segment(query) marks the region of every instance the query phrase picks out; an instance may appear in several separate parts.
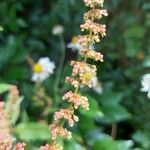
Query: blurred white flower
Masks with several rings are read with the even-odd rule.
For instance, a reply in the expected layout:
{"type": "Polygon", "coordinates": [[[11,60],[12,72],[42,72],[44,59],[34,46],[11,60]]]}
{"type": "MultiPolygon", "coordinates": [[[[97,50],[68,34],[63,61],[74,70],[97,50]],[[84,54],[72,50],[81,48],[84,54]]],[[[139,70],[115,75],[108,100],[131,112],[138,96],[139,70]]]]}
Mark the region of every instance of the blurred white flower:
{"type": "Polygon", "coordinates": [[[78,43],[78,37],[77,36],[73,36],[70,43],[67,44],[67,48],[69,48],[73,50],[74,51],[79,50],[83,47],[78,43]]]}
{"type": "Polygon", "coordinates": [[[92,79],[92,89],[96,92],[100,94],[103,92],[102,86],[97,77],[98,76],[94,76],[92,79]]]}
{"type": "Polygon", "coordinates": [[[42,81],[49,77],[50,74],[53,74],[55,67],[55,66],[54,62],[50,61],[51,60],[47,57],[42,57],[44,58],[40,58],[38,62],[35,64],[34,63],[33,69],[32,67],[33,73],[32,80],[35,81],[42,81]]]}
{"type": "MultiPolygon", "coordinates": [[[[67,44],[67,48],[73,49],[72,50],[72,51],[76,51],[77,50],[78,51],[83,48],[78,42],[78,36],[73,36],[70,43],[67,44]]],[[[91,44],[89,48],[89,49],[93,50],[94,48],[91,44]]]]}
{"type": "Polygon", "coordinates": [[[142,86],[141,91],[144,92],[148,92],[148,96],[150,99],[150,74],[145,74],[142,78],[141,85],[142,83],[142,86]]]}
{"type": "Polygon", "coordinates": [[[55,28],[52,29],[52,34],[55,35],[61,35],[64,31],[64,27],[61,25],[57,25],[53,27],[55,28]]]}

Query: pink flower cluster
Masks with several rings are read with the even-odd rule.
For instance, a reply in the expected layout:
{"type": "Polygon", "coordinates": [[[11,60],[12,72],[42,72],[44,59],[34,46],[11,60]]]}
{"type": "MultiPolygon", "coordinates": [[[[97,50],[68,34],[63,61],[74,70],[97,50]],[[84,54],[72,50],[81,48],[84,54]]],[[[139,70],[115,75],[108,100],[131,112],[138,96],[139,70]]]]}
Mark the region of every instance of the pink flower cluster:
{"type": "Polygon", "coordinates": [[[69,83],[76,88],[79,87],[79,81],[71,77],[66,77],[66,78],[65,82],[68,83],[69,83]]]}
{"type": "Polygon", "coordinates": [[[89,46],[87,46],[90,42],[90,44],[94,44],[100,42],[100,39],[98,35],[90,35],[92,36],[86,35],[82,35],[78,36],[78,43],[84,47],[86,48],[89,46]]]}
{"type": "Polygon", "coordinates": [[[102,34],[101,35],[102,37],[106,36],[106,25],[99,24],[97,23],[92,22],[94,21],[88,20],[84,23],[85,24],[80,25],[81,29],[81,31],[86,31],[84,30],[91,31],[92,31],[94,35],[102,34]]]}
{"type": "Polygon", "coordinates": [[[86,56],[88,58],[92,59],[96,61],[100,61],[103,62],[103,55],[99,52],[93,51],[95,50],[81,49],[80,53],[81,51],[81,55],[85,57],[86,56]]]}
{"type": "Polygon", "coordinates": [[[77,123],[79,119],[78,118],[75,114],[74,116],[74,109],[70,108],[72,109],[60,109],[60,111],[56,112],[54,116],[54,120],[55,122],[59,121],[59,120],[64,118],[65,119],[68,121],[69,126],[71,126],[72,127],[76,121],[77,123]]]}
{"type": "Polygon", "coordinates": [[[105,10],[96,9],[92,9],[90,10],[84,14],[84,20],[86,20],[86,21],[90,19],[90,20],[93,19],[91,20],[97,19],[101,19],[103,15],[104,16],[108,16],[107,10],[103,9],[105,10]]]}
{"type": "Polygon", "coordinates": [[[96,66],[94,65],[88,64],[84,62],[75,61],[71,61],[71,66],[73,66],[72,75],[74,76],[79,75],[79,77],[81,77],[85,74],[92,74],[96,75],[96,66]]]}
{"type": "Polygon", "coordinates": [[[50,145],[48,144],[44,145],[46,146],[42,146],[41,145],[40,150],[63,150],[62,146],[61,146],[57,143],[55,143],[50,145]]]}
{"type": "Polygon", "coordinates": [[[24,150],[24,148],[26,144],[24,143],[19,143],[15,145],[13,149],[14,150],[24,150]]]}
{"type": "Polygon", "coordinates": [[[72,133],[65,128],[64,128],[60,126],[55,123],[54,123],[49,126],[49,127],[51,131],[52,136],[52,140],[55,140],[58,136],[65,137],[69,139],[72,137],[72,133]]]}
{"type": "Polygon", "coordinates": [[[96,6],[102,6],[103,7],[104,0],[84,0],[86,6],[88,6],[92,8],[94,8],[96,6]]]}
{"type": "Polygon", "coordinates": [[[63,97],[64,101],[66,98],[68,101],[68,102],[72,103],[75,109],[76,109],[80,106],[88,110],[89,108],[88,98],[84,96],[81,96],[81,94],[78,94],[71,91],[67,92],[66,95],[65,93],[63,97]]]}
{"type": "Polygon", "coordinates": [[[77,81],[79,81],[80,85],[84,85],[83,86],[85,85],[91,87],[92,85],[92,79],[96,74],[96,70],[97,70],[95,65],[93,65],[83,62],[75,61],[71,61],[71,66],[73,66],[72,75],[72,76],[76,78],[77,81]]]}

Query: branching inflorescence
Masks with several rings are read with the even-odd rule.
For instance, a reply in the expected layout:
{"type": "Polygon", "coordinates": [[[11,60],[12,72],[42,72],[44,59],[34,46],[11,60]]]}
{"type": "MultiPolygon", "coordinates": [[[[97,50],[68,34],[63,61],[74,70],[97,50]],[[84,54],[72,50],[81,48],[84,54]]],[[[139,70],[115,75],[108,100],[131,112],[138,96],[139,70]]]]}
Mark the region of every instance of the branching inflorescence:
{"type": "Polygon", "coordinates": [[[4,103],[2,102],[0,102],[0,150],[24,150],[25,143],[19,143],[15,145],[14,144],[14,138],[11,136],[9,127],[9,123],[7,119],[7,116],[4,110],[4,103]]]}
{"type": "Polygon", "coordinates": [[[103,8],[103,4],[104,0],[83,0],[86,6],[90,8],[90,10],[84,14],[84,19],[85,23],[80,25],[81,29],[85,34],[78,37],[78,42],[82,47],[80,51],[80,53],[82,57],[82,61],[71,61],[71,66],[73,67],[71,76],[70,77],[66,77],[66,82],[70,83],[74,88],[74,91],[70,91],[64,94],[63,99],[64,100],[68,101],[69,104],[67,108],[62,108],[57,112],[54,115],[54,120],[50,127],[52,138],[52,144],[50,145],[46,145],[41,147],[41,150],[62,150],[63,148],[59,143],[59,137],[64,137],[69,139],[72,137],[72,133],[68,129],[64,128],[64,125],[66,121],[71,128],[74,124],[74,123],[79,121],[79,117],[74,114],[76,109],[80,106],[81,107],[87,110],[89,109],[89,105],[87,97],[80,94],[79,92],[79,88],[85,86],[91,87],[92,85],[92,80],[96,75],[96,66],[91,64],[87,63],[87,59],[94,59],[92,60],[103,62],[103,55],[99,52],[94,51],[90,49],[90,46],[96,43],[100,42],[101,37],[107,36],[106,35],[106,25],[103,25],[96,22],[97,20],[102,18],[102,16],[108,16],[107,11],[102,9],[98,9],[99,6],[103,8]]]}

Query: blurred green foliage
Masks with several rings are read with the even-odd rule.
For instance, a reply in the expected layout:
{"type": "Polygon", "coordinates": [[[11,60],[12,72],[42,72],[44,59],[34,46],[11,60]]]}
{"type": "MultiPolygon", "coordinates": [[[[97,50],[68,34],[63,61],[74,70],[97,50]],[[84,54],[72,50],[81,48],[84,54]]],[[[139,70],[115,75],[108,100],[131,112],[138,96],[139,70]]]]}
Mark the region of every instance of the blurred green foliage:
{"type": "MultiPolygon", "coordinates": [[[[65,141],[65,150],[70,150],[75,149],[82,150],[86,149],[97,150],[128,150],[132,149],[141,150],[150,150],[150,103],[145,93],[140,93],[140,88],[141,76],[149,71],[150,67],[150,40],[149,36],[150,22],[150,4],[149,0],[107,0],[104,7],[108,10],[109,14],[107,18],[102,20],[107,26],[107,36],[96,46],[104,55],[104,64],[97,63],[98,71],[98,77],[103,86],[103,94],[98,94],[91,90],[83,89],[82,92],[89,97],[91,107],[88,113],[81,110],[78,111],[81,117],[78,125],[73,128],[74,138],[72,141],[65,141]],[[118,124],[118,132],[116,141],[110,138],[111,127],[112,123],[118,124]]],[[[56,63],[56,71],[59,61],[61,52],[60,41],[57,36],[52,35],[52,30],[55,25],[60,24],[64,26],[65,30],[64,36],[66,44],[70,42],[72,36],[80,34],[80,25],[83,21],[82,16],[86,10],[83,6],[83,2],[75,0],[34,0],[30,1],[26,0],[3,0],[0,4],[0,25],[3,29],[0,33],[0,83],[6,83],[18,85],[21,95],[25,95],[21,107],[21,113],[16,125],[15,132],[16,138],[27,142],[27,149],[32,150],[49,141],[50,135],[47,124],[51,122],[53,113],[57,108],[57,106],[62,105],[61,96],[69,87],[69,85],[64,85],[64,80],[66,76],[70,74],[70,68],[68,65],[69,61],[76,58],[77,53],[66,48],[66,54],[59,90],[59,105],[56,102],[53,87],[55,79],[55,74],[43,83],[44,90],[44,94],[50,98],[44,103],[41,95],[36,102],[33,98],[37,91],[35,85],[31,80],[32,71],[27,61],[27,57],[32,57],[36,62],[40,57],[47,56],[56,63]]],[[[8,90],[6,85],[0,86],[0,94],[8,90]]]]}

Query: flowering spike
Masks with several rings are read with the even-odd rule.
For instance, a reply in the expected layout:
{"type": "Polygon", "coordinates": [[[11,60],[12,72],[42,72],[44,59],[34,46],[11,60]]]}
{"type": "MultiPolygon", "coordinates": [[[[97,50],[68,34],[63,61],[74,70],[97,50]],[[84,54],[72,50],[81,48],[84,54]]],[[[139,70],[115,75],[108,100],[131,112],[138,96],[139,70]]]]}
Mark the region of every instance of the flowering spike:
{"type": "Polygon", "coordinates": [[[84,19],[85,23],[80,26],[81,27],[81,31],[86,31],[86,33],[87,34],[78,36],[79,37],[75,39],[75,44],[81,45],[80,46],[80,53],[84,60],[80,61],[71,61],[72,71],[72,72],[71,76],[67,77],[66,78],[66,82],[68,82],[75,88],[74,91],[70,91],[64,94],[63,99],[63,100],[67,100],[70,104],[69,107],[65,108],[61,108],[59,111],[54,114],[54,120],[52,124],[51,123],[50,128],[52,135],[52,144],[43,146],[40,150],[62,150],[62,147],[57,143],[57,139],[60,135],[69,139],[71,138],[71,132],[64,128],[64,121],[68,122],[69,126],[73,126],[75,122],[78,122],[79,118],[74,114],[76,109],[80,106],[88,111],[89,107],[88,98],[84,96],[81,95],[78,90],[79,90],[81,86],[86,86],[96,88],[97,91],[97,85],[100,89],[98,91],[99,93],[101,89],[102,88],[97,84],[96,72],[97,70],[96,66],[91,64],[87,63],[87,59],[94,59],[92,60],[103,62],[103,55],[99,52],[97,52],[93,50],[91,50],[91,46],[95,43],[96,43],[100,42],[100,38],[106,36],[106,25],[104,25],[94,22],[96,20],[108,15],[106,10],[103,9],[101,10],[96,7],[101,6],[102,8],[104,0],[82,0],[84,1],[86,6],[91,8],[91,10],[90,10],[84,14],[84,19]],[[96,79],[96,83],[93,84],[93,83],[96,79]]]}
{"type": "Polygon", "coordinates": [[[7,116],[4,110],[4,103],[2,102],[0,102],[0,150],[12,150],[10,149],[17,150],[24,150],[25,143],[21,143],[23,144],[20,143],[16,144],[13,148],[13,138],[10,134],[9,124],[6,116],[7,116]]]}
{"type": "Polygon", "coordinates": [[[6,113],[4,111],[4,103],[2,102],[0,102],[0,149],[9,149],[7,150],[11,149],[13,141],[13,139],[10,134],[9,125],[8,121],[7,120],[6,113]]]}

